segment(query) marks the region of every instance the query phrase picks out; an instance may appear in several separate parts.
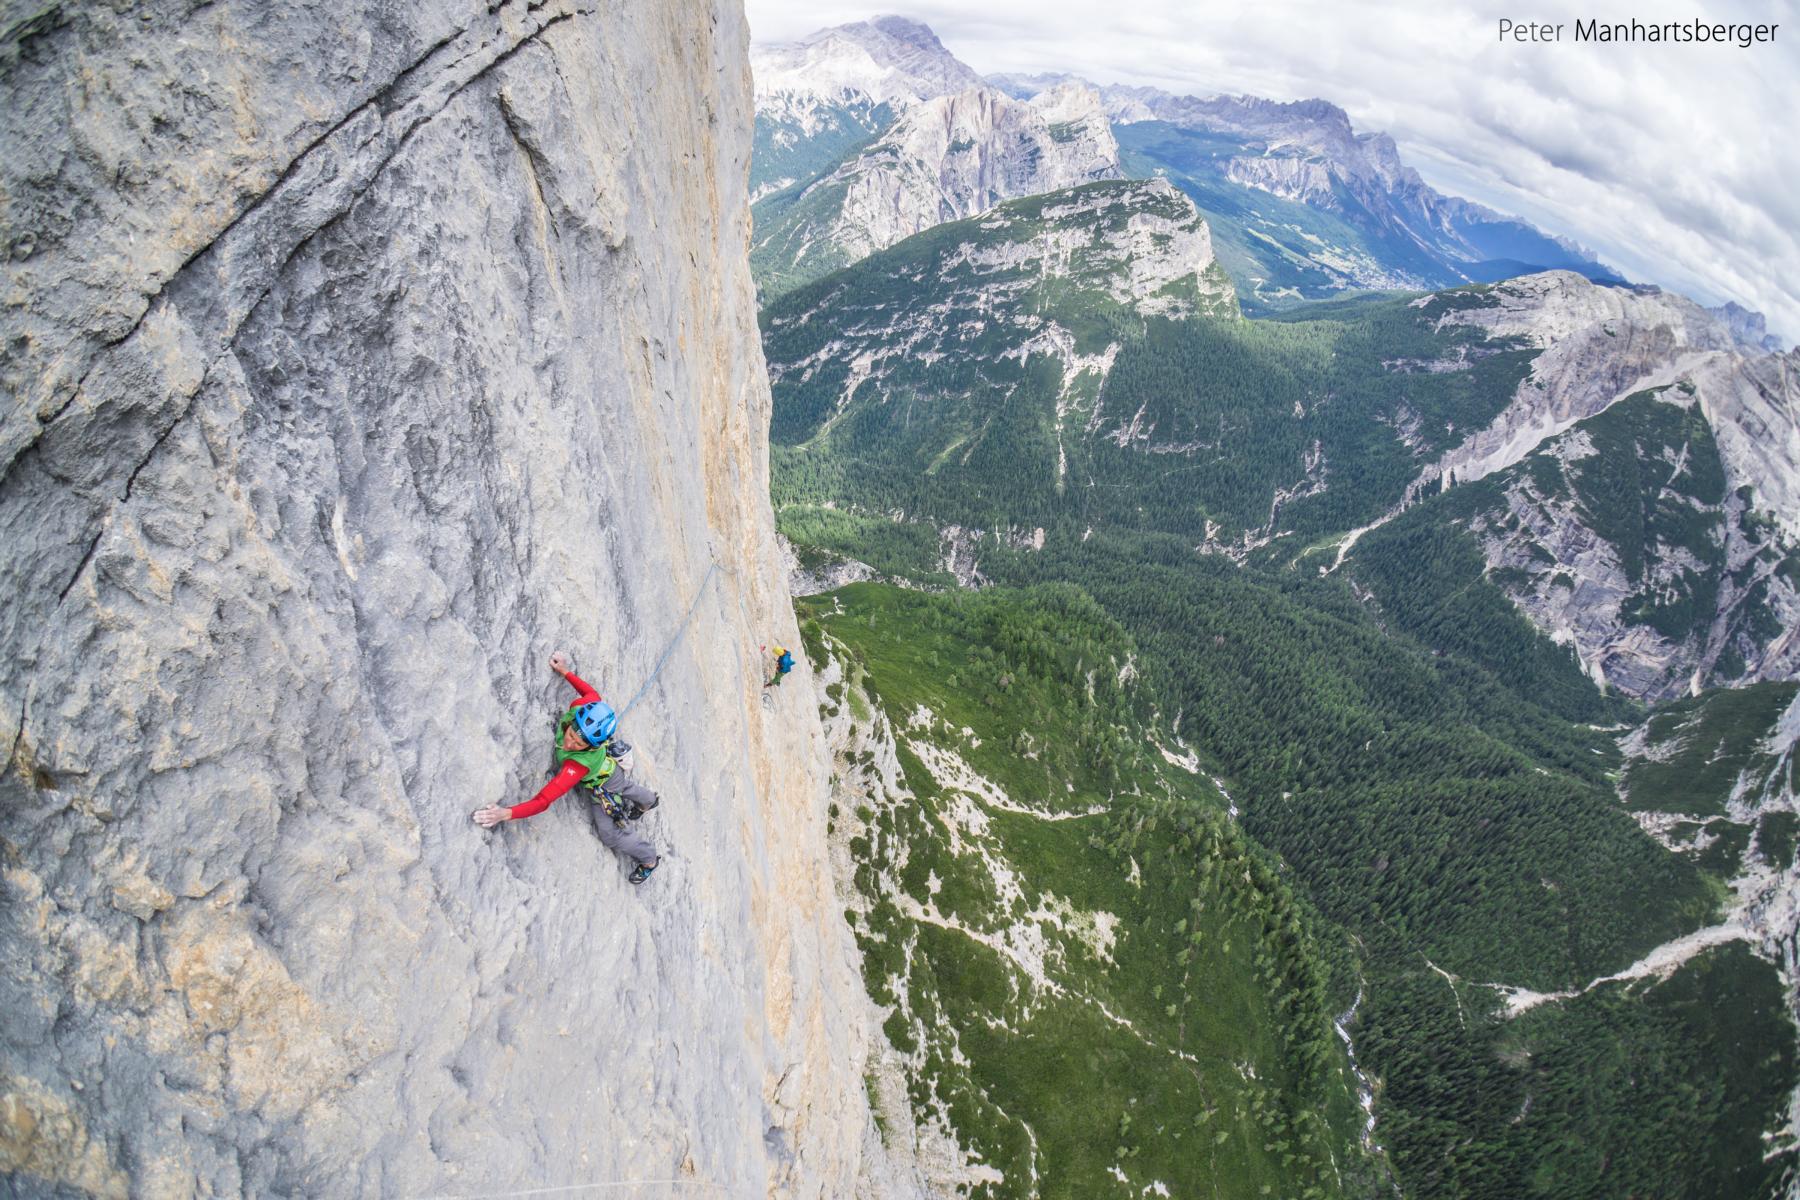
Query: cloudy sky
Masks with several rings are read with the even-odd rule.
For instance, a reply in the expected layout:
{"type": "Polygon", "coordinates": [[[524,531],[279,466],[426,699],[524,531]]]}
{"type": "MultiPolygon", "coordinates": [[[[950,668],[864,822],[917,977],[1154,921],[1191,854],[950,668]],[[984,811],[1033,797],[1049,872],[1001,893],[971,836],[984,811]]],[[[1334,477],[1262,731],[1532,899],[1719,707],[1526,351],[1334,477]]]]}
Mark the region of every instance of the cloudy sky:
{"type": "Polygon", "coordinates": [[[1321,97],[1346,108],[1358,130],[1385,130],[1397,138],[1403,158],[1441,191],[1468,197],[1583,242],[1631,278],[1661,284],[1712,305],[1730,299],[1766,313],[1772,330],[1792,344],[1800,331],[1800,0],[1708,0],[1700,5],[1594,3],[1589,8],[1543,0],[1536,7],[1479,0],[1405,0],[1379,4],[1350,0],[1142,0],[1121,4],[1051,0],[894,0],[886,4],[745,0],[753,35],[759,41],[789,41],[824,26],[891,11],[926,21],[953,53],[981,72],[1063,70],[1100,82],[1144,83],[1198,95],[1245,92],[1281,100],[1321,97]],[[1601,45],[1574,41],[1574,19],[1624,20],[1779,24],[1774,41],[1747,49],[1714,45],[1601,45]],[[1561,42],[1522,45],[1498,40],[1498,19],[1564,24],[1561,42]]]}

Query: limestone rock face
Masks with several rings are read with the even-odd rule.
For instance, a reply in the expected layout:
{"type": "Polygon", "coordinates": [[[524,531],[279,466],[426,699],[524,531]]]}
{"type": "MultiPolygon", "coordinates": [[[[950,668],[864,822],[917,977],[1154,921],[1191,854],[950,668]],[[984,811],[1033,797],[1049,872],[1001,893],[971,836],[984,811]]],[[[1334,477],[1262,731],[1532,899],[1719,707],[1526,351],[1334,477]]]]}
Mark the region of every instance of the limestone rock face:
{"type": "MultiPolygon", "coordinates": [[[[1554,640],[1571,647],[1596,683],[1636,696],[1659,701],[1706,688],[1800,675],[1800,560],[1792,543],[1754,516],[1755,491],[1730,492],[1709,502],[1681,494],[1679,473],[1658,503],[1665,515],[1677,512],[1699,532],[1685,544],[1667,544],[1651,536],[1629,564],[1620,547],[1598,533],[1586,499],[1543,484],[1590,463],[1597,450],[1580,428],[1549,442],[1531,459],[1536,469],[1510,473],[1504,480],[1501,505],[1477,515],[1471,523],[1491,572],[1522,612],[1554,640]],[[1684,625],[1646,621],[1641,613],[1648,599],[1681,597],[1696,595],[1693,618],[1684,625]]],[[[1708,471],[1707,456],[1723,459],[1713,444],[1686,448],[1693,457],[1677,470],[1708,471]]],[[[1681,405],[1683,395],[1673,390],[1657,402],[1681,405]]]]}
{"type": "Polygon", "coordinates": [[[11,754],[0,792],[0,1168],[28,1192],[413,1196],[641,1180],[714,1182],[728,1194],[848,1195],[871,1124],[860,1078],[838,1060],[839,1032],[864,1004],[826,867],[824,743],[804,670],[764,707],[759,642],[798,643],[767,503],[768,396],[746,260],[751,105],[745,22],[734,4],[427,1],[411,5],[54,6],[12,30],[1,61],[0,182],[9,233],[0,443],[0,735],[11,754]],[[549,773],[549,722],[570,696],[545,660],[558,647],[616,704],[643,693],[623,728],[663,805],[641,823],[664,863],[642,889],[595,839],[583,799],[482,833],[470,810],[527,799],[549,773]]]}
{"type": "Polygon", "coordinates": [[[1733,301],[1707,310],[1726,323],[1739,343],[1748,349],[1778,352],[1784,349],[1780,339],[1768,332],[1765,317],[1762,313],[1748,310],[1733,301]]]}
{"type": "Polygon", "coordinates": [[[1453,310],[1441,320],[1479,324],[1494,335],[1542,348],[1507,408],[1420,475],[1408,498],[1497,474],[1535,457],[1539,469],[1514,472],[1503,484],[1505,506],[1476,522],[1485,557],[1523,612],[1555,640],[1571,645],[1595,679],[1632,695],[1658,700],[1705,688],[1795,677],[1800,663],[1800,354],[1770,353],[1727,314],[1657,290],[1603,287],[1567,271],[1508,280],[1471,306],[1453,310]],[[1662,446],[1651,458],[1666,461],[1672,474],[1661,498],[1669,527],[1638,530],[1644,545],[1626,553],[1597,531],[1607,496],[1577,497],[1544,483],[1596,454],[1580,424],[1648,391],[1703,418],[1704,445],[1662,446]],[[1632,618],[1631,612],[1692,593],[1691,617],[1632,618]],[[1695,478],[1717,474],[1717,495],[1697,497],[1682,492],[1695,478]],[[1680,529],[1704,529],[1690,545],[1680,545],[1680,529]]]}
{"type": "Polygon", "coordinates": [[[1718,440],[1728,480],[1733,487],[1753,487],[1758,503],[1793,542],[1800,543],[1800,351],[1759,355],[1716,355],[1697,369],[1692,380],[1705,414],[1718,440]]]}
{"type": "Polygon", "coordinates": [[[949,53],[927,26],[900,17],[886,16],[819,31],[797,42],[752,46],[751,59],[755,82],[756,146],[752,169],[752,203],[830,170],[858,147],[886,128],[898,111],[930,98],[980,85],[977,74],[949,53]]]}
{"type": "Polygon", "coordinates": [[[982,82],[978,75],[949,52],[926,25],[895,15],[820,30],[797,42],[759,45],[751,50],[758,112],[805,121],[823,107],[863,102],[904,107],[932,97],[963,91],[982,82]]]}
{"type": "Polygon", "coordinates": [[[1657,291],[1601,286],[1569,271],[1551,271],[1507,281],[1491,290],[1488,304],[1452,310],[1440,322],[1478,324],[1493,338],[1514,338],[1543,350],[1507,408],[1486,428],[1474,432],[1422,475],[1414,490],[1446,481],[1478,479],[1519,461],[1539,443],[1634,392],[1673,383],[1716,353],[1733,352],[1736,342],[1729,328],[1700,306],[1680,296],[1657,291]]]}
{"type": "Polygon", "coordinates": [[[759,206],[756,254],[764,289],[778,292],[823,275],[936,225],[982,213],[1004,201],[1122,176],[1117,145],[1096,91],[1070,84],[1021,102],[994,88],[978,87],[912,104],[878,138],[794,195],[772,199],[759,206]]]}
{"type": "Polygon", "coordinates": [[[858,390],[871,381],[870,397],[899,385],[912,362],[1023,360],[1041,353],[1056,359],[1066,379],[1057,424],[1081,408],[1088,434],[1110,429],[1097,407],[1101,386],[1118,354],[1118,344],[1082,354],[1075,334],[1046,312],[1052,287],[1058,299],[1084,292],[1095,303],[1114,303],[1140,317],[1236,314],[1234,295],[1213,254],[1209,227],[1191,200],[1164,179],[1141,181],[1107,181],[1011,202],[956,227],[887,266],[918,286],[899,305],[855,279],[831,286],[824,294],[766,310],[771,333],[792,333],[789,356],[777,350],[768,368],[777,381],[839,380],[837,412],[866,399],[858,390]],[[980,314],[983,324],[972,328],[968,314],[980,314]]]}
{"type": "Polygon", "coordinates": [[[1515,338],[1542,349],[1508,407],[1486,428],[1474,432],[1420,476],[1414,491],[1456,480],[1469,482],[1514,464],[1540,443],[1633,393],[1680,383],[1696,394],[1719,443],[1729,488],[1752,487],[1759,510],[1793,540],[1800,538],[1800,355],[1765,351],[1759,343],[1743,341],[1735,323],[1676,294],[1599,285],[1565,270],[1508,280],[1492,289],[1490,305],[1451,310],[1441,320],[1479,324],[1495,337],[1515,338]]]}
{"type": "Polygon", "coordinates": [[[825,188],[840,180],[848,185],[835,238],[851,261],[932,226],[983,212],[1002,201],[1119,176],[1118,150],[1094,92],[1076,88],[1022,104],[993,89],[977,88],[917,105],[867,151],[818,186],[825,188]]]}

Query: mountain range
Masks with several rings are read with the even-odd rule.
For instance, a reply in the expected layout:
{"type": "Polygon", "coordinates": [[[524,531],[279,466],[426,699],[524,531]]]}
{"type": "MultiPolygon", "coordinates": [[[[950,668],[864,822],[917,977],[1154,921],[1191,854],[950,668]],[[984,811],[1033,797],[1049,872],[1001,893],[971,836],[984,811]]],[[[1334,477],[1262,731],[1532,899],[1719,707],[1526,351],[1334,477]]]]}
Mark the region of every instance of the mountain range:
{"type": "MultiPolygon", "coordinates": [[[[1733,324],[1677,295],[1597,284],[1564,271],[1421,298],[1290,310],[1279,323],[1242,321],[1203,219],[1184,194],[1157,180],[1100,183],[1007,203],[978,218],[942,225],[772,302],[764,311],[765,351],[777,399],[771,437],[810,469],[831,460],[845,480],[833,503],[886,513],[968,547],[971,530],[1155,528],[1234,559],[1371,573],[1399,532],[1428,526],[1480,550],[1463,574],[1437,569],[1438,589],[1385,580],[1418,605],[1428,595],[1494,590],[1600,684],[1651,699],[1800,671],[1800,420],[1800,372],[1793,358],[1744,343],[1733,324]],[[1594,464],[1594,437],[1630,412],[1650,425],[1613,433],[1604,464],[1594,464]]],[[[1440,624],[1468,617],[1455,607],[1428,618],[1440,624]]]]}
{"type": "MultiPolygon", "coordinates": [[[[720,1194],[805,1198],[1346,1197],[1793,1196],[1800,1173],[1800,694],[1792,669],[1796,356],[1773,352],[1755,315],[1556,270],[1408,295],[1360,293],[1306,302],[1241,277],[1254,226],[1212,212],[1194,179],[1133,169],[1132,129],[1081,83],[1016,97],[961,70],[914,24],[830,33],[835,84],[793,56],[785,124],[757,117],[744,12],[728,0],[455,0],[339,5],[36,5],[0,39],[0,186],[10,223],[0,431],[0,853],[0,1192],[30,1196],[720,1194]],[[581,684],[548,666],[562,650],[618,710],[634,777],[662,797],[635,825],[660,856],[648,881],[599,841],[606,812],[579,794],[489,829],[472,812],[525,801],[554,769],[553,732],[581,684]],[[752,249],[752,178],[795,236],[752,249]]],[[[1283,244],[1327,293],[1351,251],[1390,271],[1389,244],[1337,211],[1230,183],[1314,234],[1283,244]]]]}
{"type": "MultiPolygon", "coordinates": [[[[931,226],[982,212],[1001,201],[1120,175],[1119,149],[1095,92],[1075,84],[1046,91],[1024,102],[982,86],[913,103],[845,160],[810,182],[792,185],[759,199],[752,263],[766,292],[777,292],[819,276],[931,226]]],[[[842,108],[832,119],[849,122],[851,110],[842,108]]]]}
{"type": "Polygon", "coordinates": [[[1051,178],[1165,175],[1191,195],[1206,216],[1246,311],[1256,312],[1353,288],[1431,288],[1562,267],[1608,282],[1620,278],[1580,247],[1467,200],[1441,195],[1401,162],[1393,140],[1383,133],[1356,133],[1343,110],[1320,99],[1283,104],[1248,96],[1199,98],[1142,87],[1093,85],[1072,75],[980,77],[946,50],[927,26],[901,17],[884,17],[821,31],[795,43],[754,47],[759,149],[753,180],[758,228],[756,267],[766,295],[804,281],[919,229],[920,197],[935,198],[944,219],[973,214],[1001,200],[1040,191],[1051,178]],[[1017,122],[957,119],[955,111],[1005,109],[1004,100],[1040,101],[1051,96],[1045,129],[1021,114],[1017,122]],[[959,98],[921,123],[955,127],[942,137],[883,136],[909,109],[959,98]],[[881,201],[845,196],[845,182],[873,175],[881,201]],[[961,146],[964,161],[945,163],[947,146],[961,146]]]}
{"type": "MultiPolygon", "coordinates": [[[[1020,105],[1075,97],[1107,118],[1122,174],[1033,193],[1025,175],[981,195],[928,154],[908,162],[887,132],[943,98],[890,101],[890,125],[759,201],[756,264],[771,390],[771,489],[814,664],[828,681],[839,883],[883,1033],[870,1086],[896,1154],[930,1190],[986,1195],[1223,1194],[1464,1196],[1793,1195],[1796,1180],[1795,963],[1800,703],[1800,354],[1784,353],[1754,314],[1625,283],[1568,242],[1424,186],[1383,135],[1358,134],[1331,104],[1186,97],[1052,76],[984,81],[1020,105]],[[822,185],[912,169],[957,201],[940,224],[873,223],[822,185]],[[1241,938],[1272,933],[1288,903],[1303,916],[1251,960],[1252,976],[1284,999],[1278,1017],[1239,1001],[1241,938]],[[1051,1081],[1081,1077],[1108,1127],[1082,1128],[1051,1081]],[[1212,863],[1249,890],[1212,893],[1212,863]],[[1234,1038],[1265,1027],[1276,1033],[1255,1052],[1234,1038]],[[1209,1066],[1224,1055],[1249,1095],[1209,1066]]],[[[795,63],[816,43],[896,38],[933,63],[942,48],[919,25],[884,18],[781,49],[795,63]]],[[[826,128],[843,94],[805,96],[801,72],[779,103],[826,128]]]]}

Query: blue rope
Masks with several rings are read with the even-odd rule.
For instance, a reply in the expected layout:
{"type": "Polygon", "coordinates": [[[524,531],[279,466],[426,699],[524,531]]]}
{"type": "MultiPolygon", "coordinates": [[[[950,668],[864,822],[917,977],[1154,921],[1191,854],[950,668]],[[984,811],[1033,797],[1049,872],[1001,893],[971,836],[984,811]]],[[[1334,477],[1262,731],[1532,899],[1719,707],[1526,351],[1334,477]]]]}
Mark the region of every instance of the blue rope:
{"type": "Polygon", "coordinates": [[[648,677],[629,701],[619,710],[618,719],[622,723],[625,715],[631,711],[655,681],[675,648],[683,637],[714,574],[719,568],[716,559],[709,568],[681,625],[671,639],[648,677]]]}

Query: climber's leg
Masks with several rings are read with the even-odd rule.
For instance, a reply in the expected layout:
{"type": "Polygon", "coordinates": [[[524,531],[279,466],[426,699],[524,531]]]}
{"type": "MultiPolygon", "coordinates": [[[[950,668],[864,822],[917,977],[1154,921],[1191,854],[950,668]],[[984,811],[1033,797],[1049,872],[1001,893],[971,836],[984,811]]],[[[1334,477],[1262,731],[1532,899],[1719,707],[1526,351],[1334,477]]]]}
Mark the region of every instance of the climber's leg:
{"type": "Polygon", "coordinates": [[[658,859],[657,851],[647,840],[613,820],[600,804],[592,804],[592,817],[595,829],[602,843],[610,849],[630,859],[635,863],[655,863],[658,859]]]}

